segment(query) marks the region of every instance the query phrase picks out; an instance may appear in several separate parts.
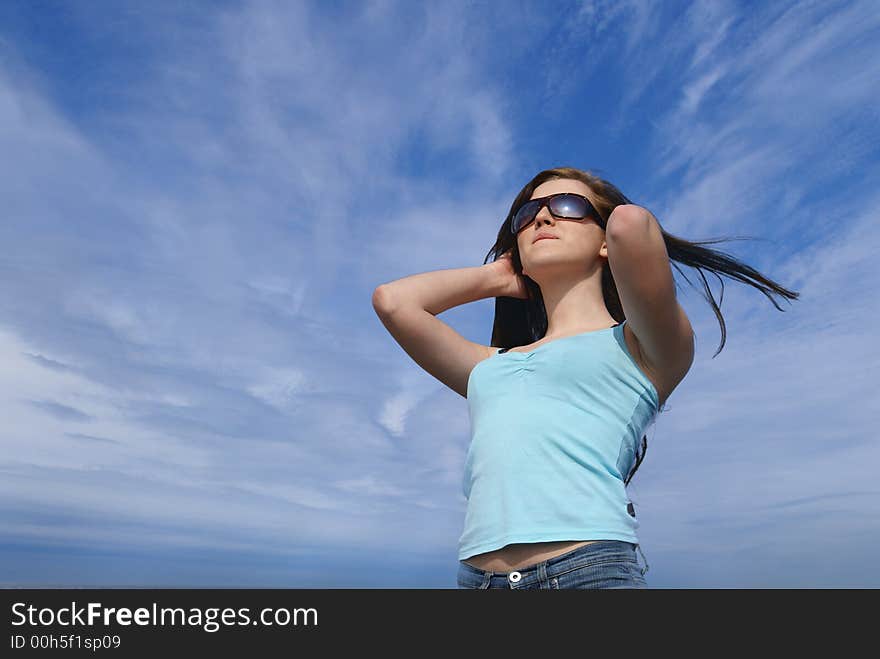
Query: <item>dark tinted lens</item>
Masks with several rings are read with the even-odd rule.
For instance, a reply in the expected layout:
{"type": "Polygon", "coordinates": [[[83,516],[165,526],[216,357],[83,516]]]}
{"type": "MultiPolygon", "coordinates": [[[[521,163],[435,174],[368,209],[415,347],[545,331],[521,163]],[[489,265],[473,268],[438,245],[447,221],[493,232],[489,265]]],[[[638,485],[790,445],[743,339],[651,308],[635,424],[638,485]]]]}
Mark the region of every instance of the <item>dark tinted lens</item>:
{"type": "Polygon", "coordinates": [[[537,205],[541,202],[537,201],[530,201],[523,205],[515,215],[511,225],[513,233],[518,233],[520,229],[532,220],[536,214],[537,205]]]}
{"type": "Polygon", "coordinates": [[[590,210],[585,199],[576,195],[563,194],[550,200],[549,208],[553,215],[557,217],[574,219],[586,217],[590,210]]]}

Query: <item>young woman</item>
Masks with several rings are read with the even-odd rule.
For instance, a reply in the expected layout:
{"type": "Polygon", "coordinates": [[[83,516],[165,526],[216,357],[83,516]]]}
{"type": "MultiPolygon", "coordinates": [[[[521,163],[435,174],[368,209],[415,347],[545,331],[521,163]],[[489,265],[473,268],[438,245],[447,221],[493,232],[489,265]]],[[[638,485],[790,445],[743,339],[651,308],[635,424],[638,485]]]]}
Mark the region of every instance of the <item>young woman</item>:
{"type": "MultiPolygon", "coordinates": [[[[666,233],[651,212],[630,202],[614,185],[588,172],[566,167],[541,171],[518,193],[483,266],[422,273],[378,286],[373,295],[373,307],[392,336],[422,368],[468,400],[472,435],[465,463],[464,492],[468,502],[459,548],[458,587],[463,588],[559,589],[576,588],[646,588],[647,583],[636,556],[638,520],[625,490],[648,448],[644,432],[692,366],[695,337],[687,315],[677,300],[670,261],[729,275],[762,291],[781,310],[769,293],[795,300],[798,296],[724,253],[689,242],[666,233]],[[487,297],[497,298],[491,346],[470,342],[435,316],[449,308],[487,297]]],[[[722,331],[721,351],[725,338],[724,320],[700,271],[722,331]]]]}

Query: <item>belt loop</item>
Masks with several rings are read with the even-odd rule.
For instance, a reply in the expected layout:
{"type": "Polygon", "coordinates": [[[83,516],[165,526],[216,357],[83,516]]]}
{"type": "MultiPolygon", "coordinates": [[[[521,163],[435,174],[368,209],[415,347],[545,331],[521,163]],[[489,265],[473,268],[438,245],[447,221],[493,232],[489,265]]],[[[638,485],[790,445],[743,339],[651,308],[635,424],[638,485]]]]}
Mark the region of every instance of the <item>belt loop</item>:
{"type": "Polygon", "coordinates": [[[479,589],[489,589],[492,575],[492,571],[484,571],[481,584],[480,583],[479,589]]]}
{"type": "Polygon", "coordinates": [[[641,547],[640,543],[636,545],[636,546],[643,559],[645,563],[645,566],[643,570],[641,570],[641,574],[643,575],[648,571],[649,567],[647,560],[641,548],[641,547]]]}
{"type": "Polygon", "coordinates": [[[548,576],[547,571],[547,559],[539,563],[537,567],[537,577],[541,588],[543,588],[543,584],[547,581],[548,576]]]}

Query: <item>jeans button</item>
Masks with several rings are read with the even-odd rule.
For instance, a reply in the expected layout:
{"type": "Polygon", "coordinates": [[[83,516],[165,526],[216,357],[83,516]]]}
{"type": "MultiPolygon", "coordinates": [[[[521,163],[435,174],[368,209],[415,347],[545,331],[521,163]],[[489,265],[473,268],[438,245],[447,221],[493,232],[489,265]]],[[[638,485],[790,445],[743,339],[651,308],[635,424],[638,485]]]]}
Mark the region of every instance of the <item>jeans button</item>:
{"type": "Polygon", "coordinates": [[[512,583],[516,583],[520,581],[521,577],[521,576],[520,572],[516,571],[514,571],[509,574],[508,578],[512,583]]]}

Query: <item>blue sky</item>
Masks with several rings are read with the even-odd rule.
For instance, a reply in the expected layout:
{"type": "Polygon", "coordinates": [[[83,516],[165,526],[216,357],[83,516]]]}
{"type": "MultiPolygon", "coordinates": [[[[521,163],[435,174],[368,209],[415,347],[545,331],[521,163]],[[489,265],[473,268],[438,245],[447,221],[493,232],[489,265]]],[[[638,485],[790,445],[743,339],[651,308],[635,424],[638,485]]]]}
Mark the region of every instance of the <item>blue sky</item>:
{"type": "MultiPolygon", "coordinates": [[[[628,490],[638,509],[650,587],[879,587],[880,502],[875,340],[880,234],[877,229],[880,81],[880,17],[873,2],[773,3],[721,2],[321,2],[178,3],[21,1],[0,3],[0,192],[4,201],[0,261],[0,584],[71,585],[456,588],[456,548],[465,515],[460,476],[469,439],[467,402],[413,363],[378,321],[370,303],[375,286],[416,272],[481,265],[516,193],[538,170],[573,165],[610,179],[634,202],[650,209],[669,233],[694,240],[743,235],[759,239],[716,245],[802,296],[779,311],[756,289],[725,279],[726,346],[715,359],[721,331],[707,301],[676,273],[680,297],[697,334],[696,362],[648,434],[648,452],[628,490]]],[[[445,312],[440,317],[470,340],[489,343],[495,302],[483,300],[445,312]]]]}

